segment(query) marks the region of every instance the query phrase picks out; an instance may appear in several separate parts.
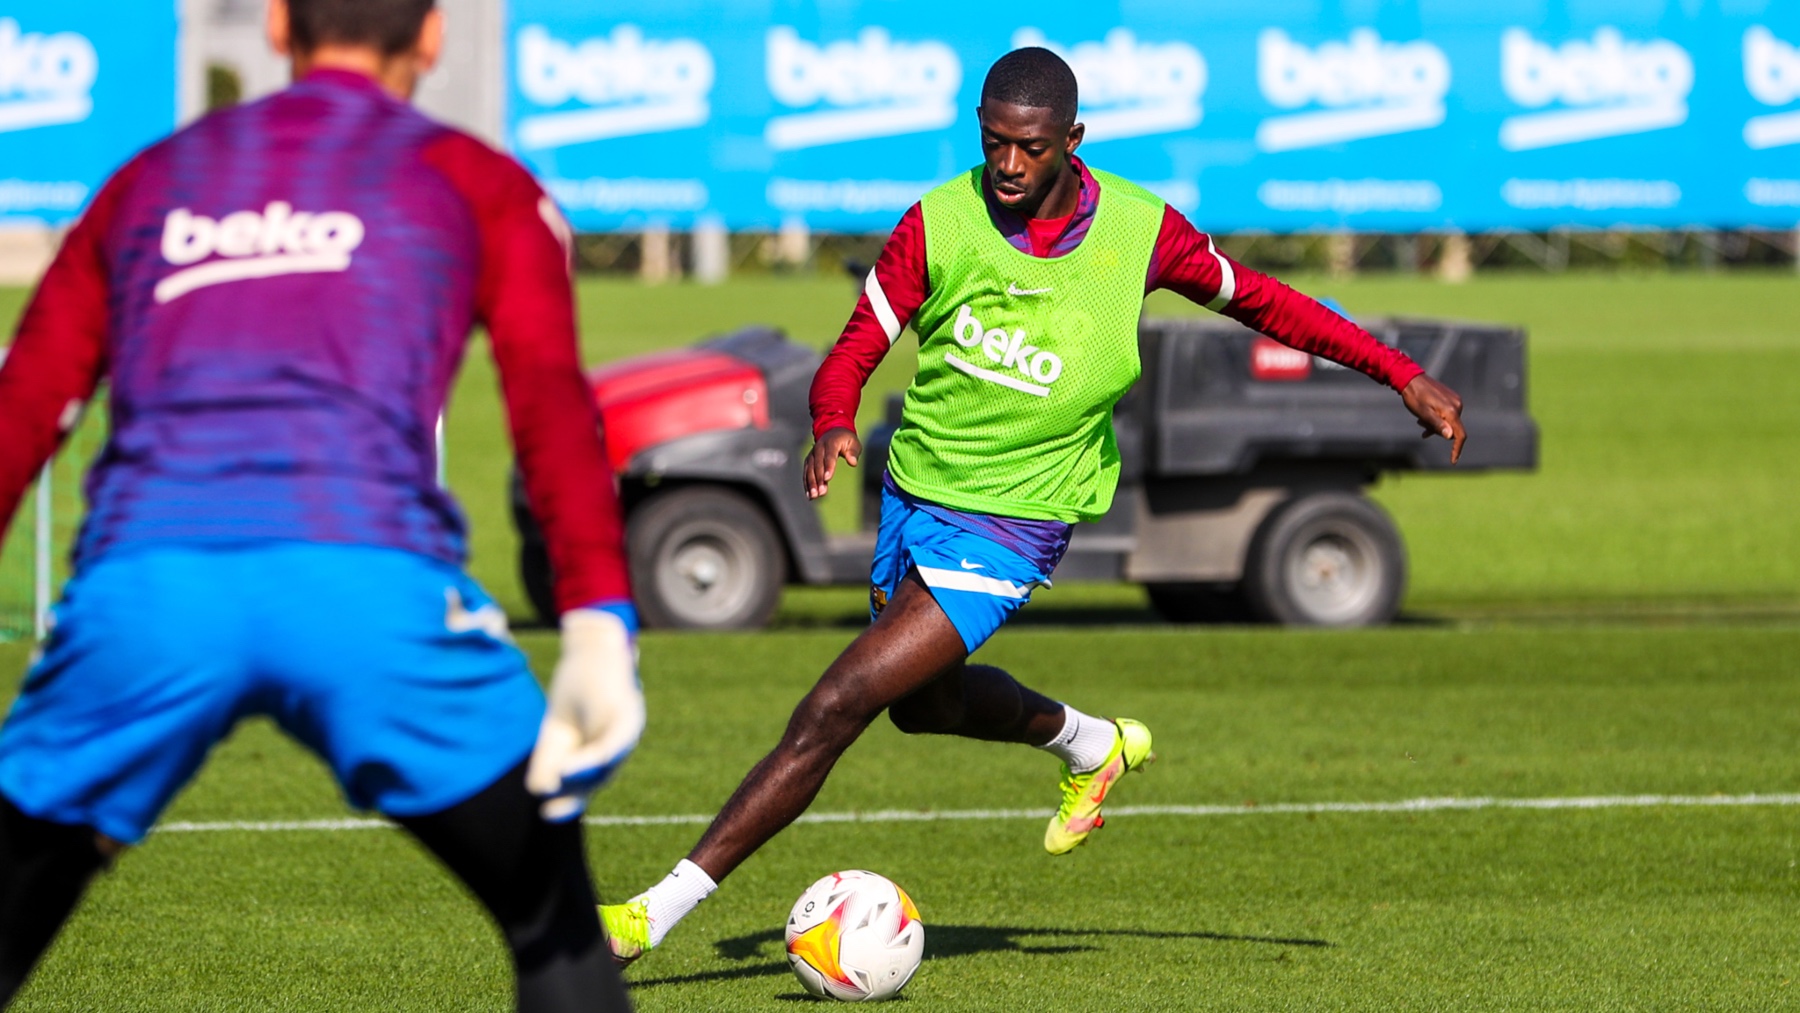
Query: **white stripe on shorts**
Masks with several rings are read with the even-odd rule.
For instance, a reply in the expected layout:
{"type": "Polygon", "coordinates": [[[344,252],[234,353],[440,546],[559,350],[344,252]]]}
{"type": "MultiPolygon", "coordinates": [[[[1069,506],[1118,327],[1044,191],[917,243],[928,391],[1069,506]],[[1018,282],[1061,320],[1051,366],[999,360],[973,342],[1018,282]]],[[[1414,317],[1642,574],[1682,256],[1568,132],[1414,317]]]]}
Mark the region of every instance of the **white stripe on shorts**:
{"type": "Polygon", "coordinates": [[[972,572],[916,566],[917,571],[928,586],[940,589],[984,593],[992,596],[1018,600],[1027,599],[1035,583],[1021,587],[1011,582],[983,576],[972,572]]]}

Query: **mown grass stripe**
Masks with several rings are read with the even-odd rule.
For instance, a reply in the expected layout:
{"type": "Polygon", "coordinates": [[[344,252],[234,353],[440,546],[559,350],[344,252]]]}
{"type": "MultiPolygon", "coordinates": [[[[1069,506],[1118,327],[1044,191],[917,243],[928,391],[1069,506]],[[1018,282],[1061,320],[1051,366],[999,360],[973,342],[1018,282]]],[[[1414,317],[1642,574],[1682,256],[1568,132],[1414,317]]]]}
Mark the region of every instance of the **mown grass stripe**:
{"type": "MultiPolygon", "coordinates": [[[[1529,798],[1465,797],[1421,798],[1388,802],[1341,802],[1216,805],[1148,805],[1111,807],[1108,816],[1161,816],[1206,817],[1293,814],[1407,813],[1499,809],[1524,810],[1588,810],[1618,808],[1800,806],[1800,793],[1754,793],[1735,795],[1673,795],[1655,794],[1529,798]]],[[[805,824],[872,823],[1046,819],[1052,812],[1048,809],[976,809],[972,810],[884,810],[806,813],[796,821],[805,824]]],[[[173,822],[156,827],[157,833],[347,831],[391,828],[396,825],[382,819],[344,818],[318,820],[173,822]]],[[[607,815],[586,817],[589,826],[611,827],[707,825],[714,817],[704,814],[669,814],[665,815],[607,815]]]]}

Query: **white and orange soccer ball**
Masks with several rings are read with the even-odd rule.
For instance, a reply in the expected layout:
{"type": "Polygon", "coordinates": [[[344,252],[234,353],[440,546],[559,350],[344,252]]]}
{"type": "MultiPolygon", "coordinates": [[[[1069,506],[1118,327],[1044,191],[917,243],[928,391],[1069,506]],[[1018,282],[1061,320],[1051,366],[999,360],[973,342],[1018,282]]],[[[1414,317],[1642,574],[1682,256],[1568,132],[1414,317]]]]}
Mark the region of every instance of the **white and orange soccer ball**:
{"type": "Polygon", "coordinates": [[[922,961],[925,929],[910,897],[897,884],[875,873],[851,869],[821,878],[803,893],[793,907],[785,929],[789,962],[805,989],[814,996],[852,1002],[875,1001],[891,998],[911,979],[922,961]]]}

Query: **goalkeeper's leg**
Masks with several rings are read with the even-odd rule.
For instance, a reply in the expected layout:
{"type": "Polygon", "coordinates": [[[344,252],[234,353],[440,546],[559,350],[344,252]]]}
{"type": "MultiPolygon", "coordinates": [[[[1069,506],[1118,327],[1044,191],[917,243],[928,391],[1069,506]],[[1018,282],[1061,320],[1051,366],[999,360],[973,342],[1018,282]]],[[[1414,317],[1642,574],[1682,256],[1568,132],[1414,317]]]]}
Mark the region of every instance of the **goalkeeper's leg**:
{"type": "Polygon", "coordinates": [[[631,1007],[613,964],[595,909],[596,900],[586,867],[580,820],[549,824],[539,816],[540,800],[526,792],[523,763],[470,799],[439,813],[399,820],[469,887],[499,925],[512,955],[517,979],[517,1009],[523,1013],[557,1013],[580,1010],[627,1011],[631,1007]]]}
{"type": "Polygon", "coordinates": [[[101,837],[91,828],[50,822],[27,816],[5,798],[0,796],[0,1007],[8,1006],[79,901],[92,877],[108,863],[109,855],[101,849],[101,837]]]}

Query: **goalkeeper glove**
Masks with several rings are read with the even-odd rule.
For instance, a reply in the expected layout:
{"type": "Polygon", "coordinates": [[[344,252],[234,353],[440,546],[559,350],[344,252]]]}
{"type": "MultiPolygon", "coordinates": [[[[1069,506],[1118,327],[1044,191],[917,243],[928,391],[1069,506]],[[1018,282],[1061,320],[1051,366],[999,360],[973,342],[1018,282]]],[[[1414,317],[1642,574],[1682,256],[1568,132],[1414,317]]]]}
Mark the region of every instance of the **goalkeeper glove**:
{"type": "Polygon", "coordinates": [[[635,747],[646,723],[646,707],[636,671],[635,611],[628,605],[603,608],[578,608],[562,614],[562,652],[552,678],[546,715],[527,769],[526,788],[545,800],[540,810],[545,819],[560,823],[581,815],[590,794],[609,779],[635,747]]]}

